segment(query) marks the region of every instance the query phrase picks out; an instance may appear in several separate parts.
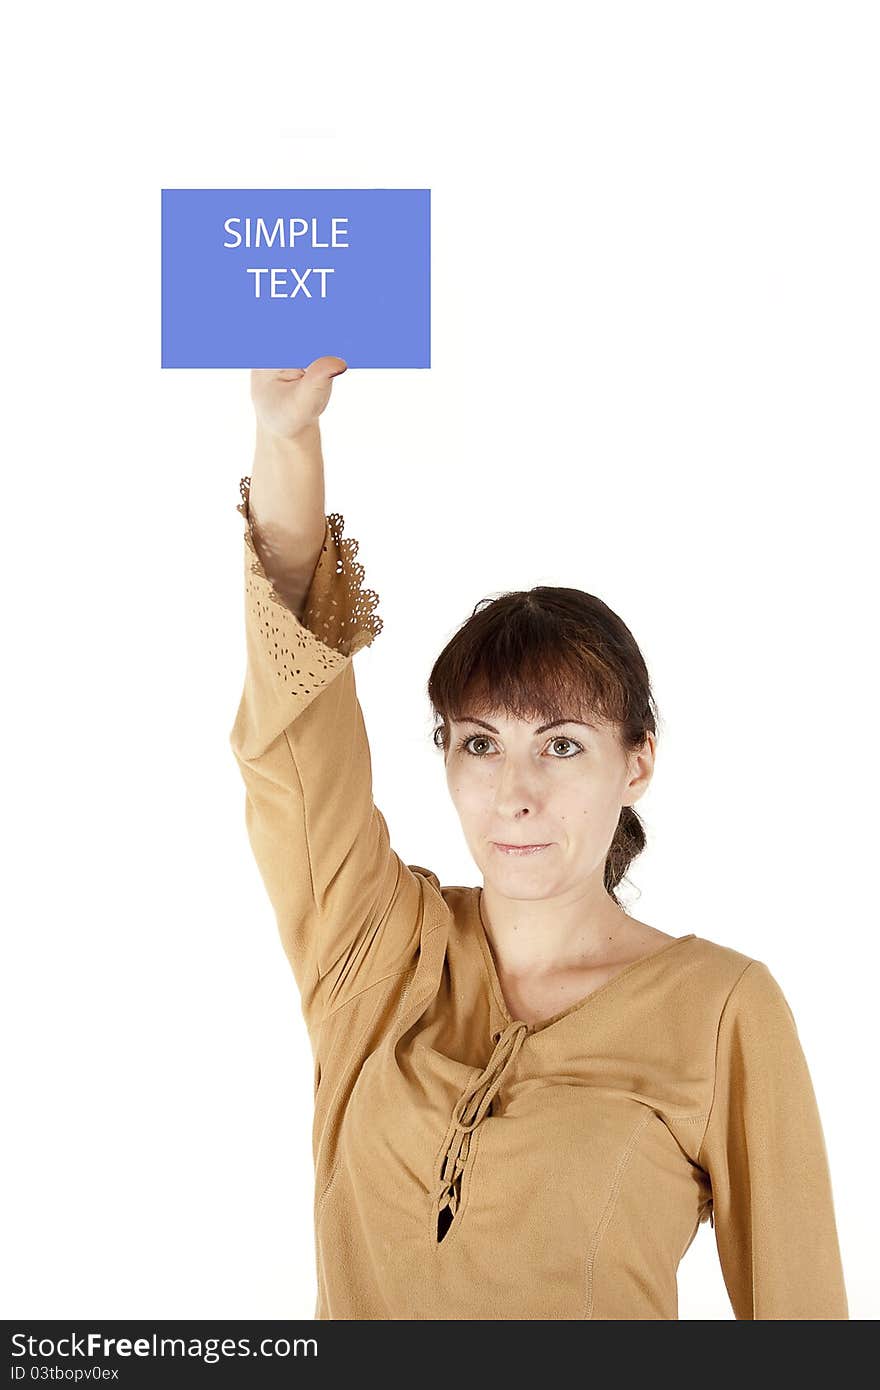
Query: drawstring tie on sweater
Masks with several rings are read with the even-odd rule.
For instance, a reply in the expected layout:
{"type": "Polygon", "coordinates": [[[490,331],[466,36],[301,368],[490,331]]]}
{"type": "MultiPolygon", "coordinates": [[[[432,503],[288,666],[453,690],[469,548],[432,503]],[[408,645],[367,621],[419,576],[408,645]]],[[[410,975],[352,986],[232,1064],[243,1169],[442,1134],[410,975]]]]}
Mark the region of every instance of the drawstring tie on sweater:
{"type": "Polygon", "coordinates": [[[447,1148],[441,1173],[438,1213],[449,1207],[450,1218],[456,1213],[460,1198],[460,1181],[466,1165],[471,1134],[488,1112],[507,1071],[517,1055],[530,1026],[523,1021],[514,1021],[491,1035],[496,1045],[483,1071],[468,1085],[456,1104],[453,1115],[455,1125],[452,1138],[447,1148]]]}

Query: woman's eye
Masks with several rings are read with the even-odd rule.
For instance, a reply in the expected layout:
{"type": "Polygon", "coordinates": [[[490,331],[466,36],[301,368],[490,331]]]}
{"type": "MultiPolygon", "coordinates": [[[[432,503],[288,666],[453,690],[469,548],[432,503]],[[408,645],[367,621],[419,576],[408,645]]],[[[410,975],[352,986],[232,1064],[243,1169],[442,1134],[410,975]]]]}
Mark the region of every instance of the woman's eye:
{"type": "Polygon", "coordinates": [[[568,747],[579,751],[579,746],[572,740],[561,736],[551,740],[551,746],[561,743],[569,746],[568,747]]]}
{"type": "Polygon", "coordinates": [[[459,747],[468,752],[472,752],[468,745],[474,742],[490,743],[490,741],[486,736],[478,735],[471,735],[473,736],[468,736],[461,740],[459,747]]]}
{"type": "MultiPolygon", "coordinates": [[[[550,741],[549,748],[560,744],[565,745],[572,751],[561,755],[551,755],[557,760],[563,760],[574,756],[583,751],[580,745],[576,741],[563,736],[558,736],[550,741]]],[[[478,750],[472,750],[468,745],[475,744],[491,744],[492,740],[484,735],[471,735],[464,738],[459,742],[459,747],[474,756],[479,757],[485,756],[483,752],[478,750]]]]}

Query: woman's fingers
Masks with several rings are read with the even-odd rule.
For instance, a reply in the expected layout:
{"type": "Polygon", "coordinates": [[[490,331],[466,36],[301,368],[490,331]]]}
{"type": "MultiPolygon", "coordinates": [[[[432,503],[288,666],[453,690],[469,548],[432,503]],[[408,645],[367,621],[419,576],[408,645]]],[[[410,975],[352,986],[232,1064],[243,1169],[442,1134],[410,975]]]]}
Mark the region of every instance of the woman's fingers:
{"type": "Polygon", "coordinates": [[[251,396],[257,412],[258,422],[266,429],[281,436],[290,437],[318,419],[328,404],[332,389],[332,379],[348,369],[345,360],[336,356],[326,355],[316,359],[305,368],[263,369],[251,369],[251,396]]]}
{"type": "Polygon", "coordinates": [[[300,367],[280,369],[253,369],[252,374],[255,383],[268,384],[272,381],[293,382],[306,378],[309,383],[324,382],[347,371],[347,363],[341,357],[326,355],[316,359],[305,369],[300,367]]]}
{"type": "Polygon", "coordinates": [[[312,361],[307,368],[294,368],[282,369],[274,373],[268,373],[284,381],[296,381],[304,378],[311,382],[324,381],[347,370],[347,365],[344,360],[338,357],[326,355],[312,361]]]}

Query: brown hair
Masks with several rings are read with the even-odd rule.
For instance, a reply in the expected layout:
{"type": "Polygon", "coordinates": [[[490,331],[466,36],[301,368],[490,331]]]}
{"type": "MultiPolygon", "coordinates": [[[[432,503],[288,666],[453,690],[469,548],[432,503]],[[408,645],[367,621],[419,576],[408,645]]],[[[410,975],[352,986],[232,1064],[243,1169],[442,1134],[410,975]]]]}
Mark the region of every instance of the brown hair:
{"type": "MultiPolygon", "coordinates": [[[[642,746],[648,731],[656,735],[658,714],[645,662],[630,629],[602,600],[583,591],[564,587],[538,586],[526,591],[515,591],[480,600],[435,661],[426,688],[435,718],[434,743],[447,751],[449,738],[448,720],[463,714],[501,710],[510,718],[545,721],[596,717],[615,726],[620,746],[627,752],[642,746]]],[[[611,897],[622,906],[614,890],[646,843],[643,823],[633,806],[624,806],[605,860],[604,886],[611,897]]]]}

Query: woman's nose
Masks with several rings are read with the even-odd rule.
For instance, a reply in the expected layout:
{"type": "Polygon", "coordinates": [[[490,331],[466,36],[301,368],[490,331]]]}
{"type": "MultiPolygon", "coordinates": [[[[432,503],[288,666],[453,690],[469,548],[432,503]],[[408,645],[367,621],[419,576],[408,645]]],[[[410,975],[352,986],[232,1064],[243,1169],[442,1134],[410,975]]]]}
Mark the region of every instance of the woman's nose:
{"type": "Polygon", "coordinates": [[[507,761],[501,768],[496,786],[496,804],[498,809],[508,814],[516,813],[533,808],[536,803],[538,793],[534,781],[533,771],[513,761],[507,761]]]}

